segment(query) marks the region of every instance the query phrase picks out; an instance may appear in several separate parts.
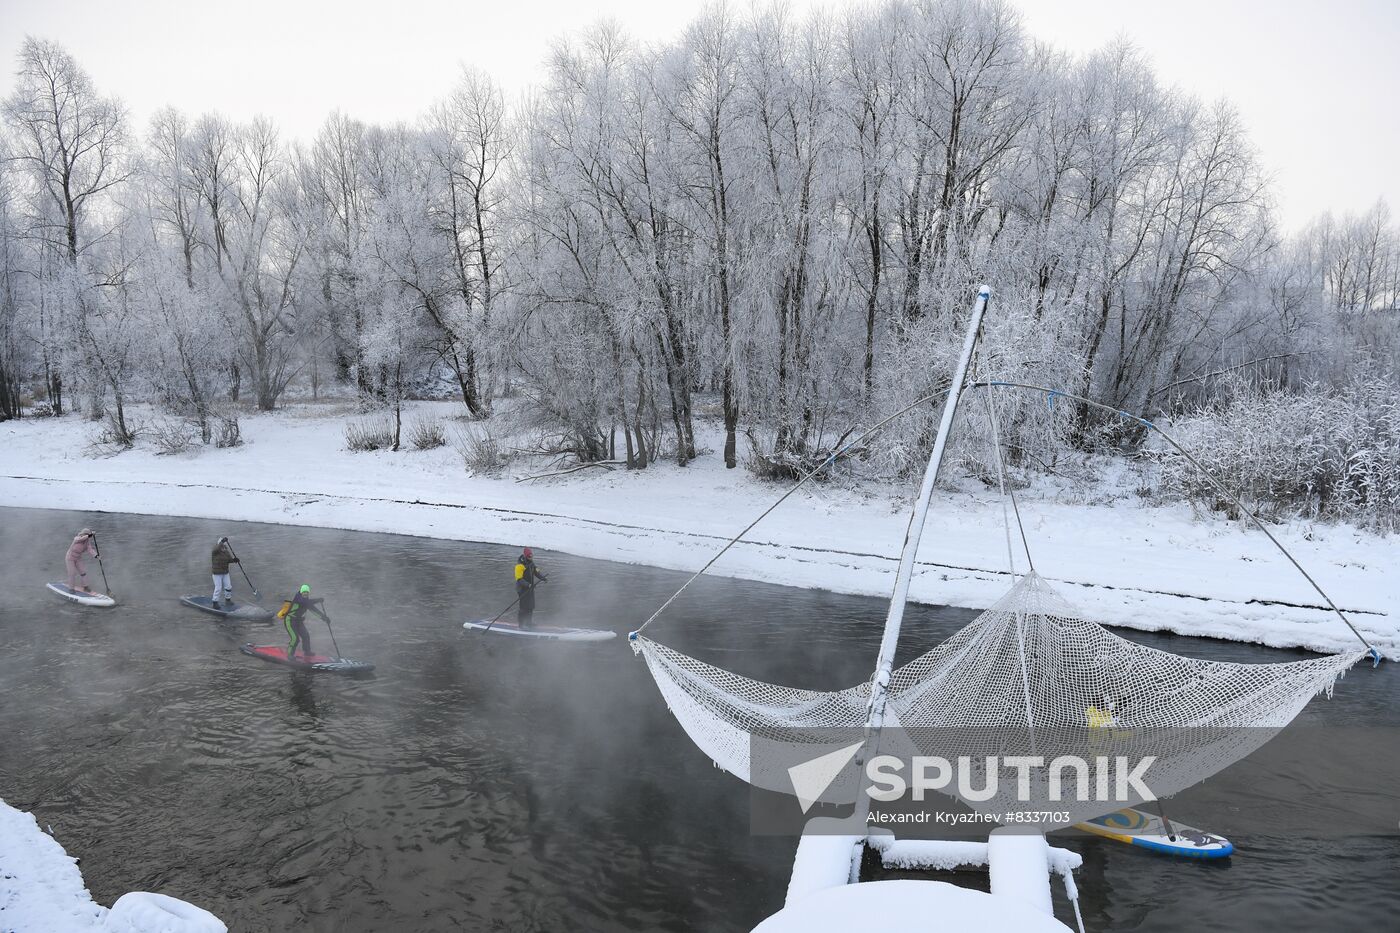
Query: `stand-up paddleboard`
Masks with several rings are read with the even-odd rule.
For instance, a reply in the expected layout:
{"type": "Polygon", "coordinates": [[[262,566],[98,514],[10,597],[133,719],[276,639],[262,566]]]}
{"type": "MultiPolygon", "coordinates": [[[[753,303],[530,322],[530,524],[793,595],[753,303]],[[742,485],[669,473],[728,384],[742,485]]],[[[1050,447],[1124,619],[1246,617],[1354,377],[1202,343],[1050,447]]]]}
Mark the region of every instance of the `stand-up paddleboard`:
{"type": "Polygon", "coordinates": [[[614,638],[616,633],[611,631],[565,627],[539,626],[523,629],[513,622],[497,621],[492,623],[488,620],[474,620],[463,623],[466,630],[480,630],[488,633],[544,640],[579,641],[600,641],[614,638]]]}
{"type": "Polygon", "coordinates": [[[304,670],[345,673],[365,673],[374,670],[374,665],[368,662],[318,655],[305,656],[298,653],[294,658],[288,658],[286,646],[259,646],[251,644],[244,644],[239,648],[242,653],[268,661],[304,670]]]}
{"type": "Polygon", "coordinates": [[[232,601],[224,601],[217,607],[213,604],[212,597],[206,596],[187,595],[180,597],[181,603],[201,611],[224,618],[237,621],[267,621],[273,618],[273,612],[257,605],[232,601]]]}
{"type": "Polygon", "coordinates": [[[1232,854],[1233,846],[1226,838],[1171,820],[1170,833],[1160,816],[1132,808],[1126,808],[1083,823],[1076,824],[1075,828],[1118,841],[1160,853],[1193,858],[1223,858],[1232,854]]]}
{"type": "Polygon", "coordinates": [[[98,607],[111,607],[116,604],[114,599],[109,595],[96,593],[90,593],[74,590],[63,583],[52,582],[46,584],[48,589],[67,599],[85,606],[98,607]]]}

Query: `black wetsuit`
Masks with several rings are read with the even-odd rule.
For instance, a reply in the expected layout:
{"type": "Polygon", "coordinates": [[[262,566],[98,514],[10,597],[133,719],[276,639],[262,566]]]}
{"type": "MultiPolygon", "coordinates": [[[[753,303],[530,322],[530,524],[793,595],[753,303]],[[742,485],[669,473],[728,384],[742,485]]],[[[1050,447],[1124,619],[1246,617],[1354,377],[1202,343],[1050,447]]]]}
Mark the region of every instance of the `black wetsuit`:
{"type": "Polygon", "coordinates": [[[522,555],[518,560],[515,569],[517,593],[519,597],[517,617],[517,624],[522,629],[532,628],[532,618],[535,606],[534,589],[537,581],[547,582],[547,578],[535,565],[532,558],[522,555]]]}

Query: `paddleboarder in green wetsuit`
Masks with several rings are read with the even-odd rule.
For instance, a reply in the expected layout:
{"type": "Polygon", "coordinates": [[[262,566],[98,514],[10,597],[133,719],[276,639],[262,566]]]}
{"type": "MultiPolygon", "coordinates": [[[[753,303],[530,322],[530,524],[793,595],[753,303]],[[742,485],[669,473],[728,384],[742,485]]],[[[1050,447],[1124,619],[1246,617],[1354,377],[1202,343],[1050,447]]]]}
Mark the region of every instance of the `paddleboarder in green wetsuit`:
{"type": "Polygon", "coordinates": [[[531,548],[525,546],[514,568],[515,585],[518,595],[518,606],[517,623],[519,628],[524,629],[532,628],[532,618],[535,606],[534,589],[537,581],[547,583],[547,578],[535,565],[531,548]]]}
{"type": "Polygon", "coordinates": [[[290,640],[286,656],[290,661],[300,648],[304,658],[309,660],[313,656],[308,632],[305,627],[305,615],[308,609],[314,612],[329,623],[329,618],[320,606],[325,600],[321,598],[312,599],[310,586],[303,584],[297,595],[288,601],[279,615],[283,618],[290,640]]]}

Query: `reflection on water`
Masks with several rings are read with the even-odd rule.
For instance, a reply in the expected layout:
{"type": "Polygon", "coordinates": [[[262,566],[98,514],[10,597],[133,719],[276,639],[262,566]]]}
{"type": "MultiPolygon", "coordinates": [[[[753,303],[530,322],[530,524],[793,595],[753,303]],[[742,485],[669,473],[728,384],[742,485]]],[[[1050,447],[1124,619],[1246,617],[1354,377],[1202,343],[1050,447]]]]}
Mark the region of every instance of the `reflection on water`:
{"type": "MultiPolygon", "coordinates": [[[[462,631],[461,620],[493,615],[512,599],[513,548],[319,529],[102,514],[0,509],[0,796],[36,815],[77,856],[94,897],[108,904],[126,890],[157,890],[196,901],[241,930],[608,930],[745,930],[782,905],[793,842],[748,836],[747,786],[710,766],[671,718],[644,669],[622,640],[598,644],[530,644],[462,631]],[[294,671],[240,655],[236,644],[286,639],[278,625],[229,625],[177,604],[177,596],[208,589],[208,552],[220,534],[229,534],[269,606],[304,581],[325,597],[343,653],[375,662],[376,674],[363,680],[294,671]],[[59,601],[41,585],[61,576],[64,544],[85,523],[99,530],[118,608],[93,611],[59,601]]],[[[1383,922],[1400,847],[1394,838],[1312,842],[1233,835],[1243,854],[1224,865],[1172,862],[1102,839],[1070,840],[1086,857],[1079,885],[1090,930],[1341,928],[1383,922]]],[[[700,580],[653,632],[669,644],[737,671],[779,683],[829,690],[864,680],[876,651],[882,601],[715,578],[700,580]]],[[[539,596],[539,620],[628,631],[679,584],[681,574],[545,553],[538,558],[551,579],[539,596]]],[[[1389,666],[1348,677],[1331,701],[1319,700],[1303,714],[1312,722],[1394,722],[1400,680],[1389,666]]],[[[972,616],[967,611],[911,606],[902,656],[926,650],[972,616]]],[[[1140,640],[1185,653],[1258,662],[1290,657],[1264,648],[1146,635],[1140,640]]],[[[314,644],[329,648],[324,626],[311,622],[314,644]]]]}

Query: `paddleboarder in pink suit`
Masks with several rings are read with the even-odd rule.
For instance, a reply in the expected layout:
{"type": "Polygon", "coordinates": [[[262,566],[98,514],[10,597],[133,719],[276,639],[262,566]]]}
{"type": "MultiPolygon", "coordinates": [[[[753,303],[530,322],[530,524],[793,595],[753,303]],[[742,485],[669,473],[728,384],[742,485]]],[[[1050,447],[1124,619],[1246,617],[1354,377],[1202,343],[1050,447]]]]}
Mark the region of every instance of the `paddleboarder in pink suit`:
{"type": "Polygon", "coordinates": [[[73,540],[65,556],[67,571],[67,583],[70,591],[90,593],[94,592],[85,584],[86,574],[83,561],[84,556],[96,557],[97,553],[93,532],[85,527],[73,540]]]}

